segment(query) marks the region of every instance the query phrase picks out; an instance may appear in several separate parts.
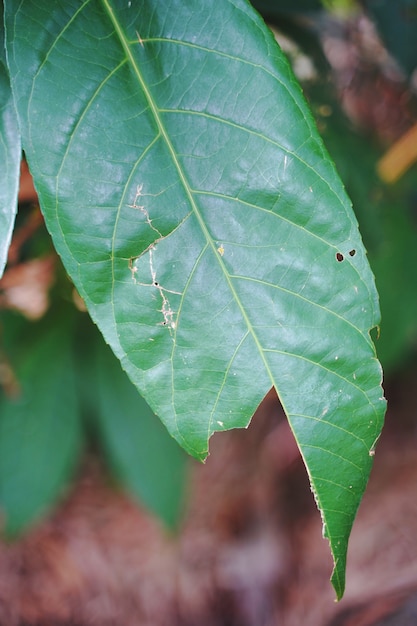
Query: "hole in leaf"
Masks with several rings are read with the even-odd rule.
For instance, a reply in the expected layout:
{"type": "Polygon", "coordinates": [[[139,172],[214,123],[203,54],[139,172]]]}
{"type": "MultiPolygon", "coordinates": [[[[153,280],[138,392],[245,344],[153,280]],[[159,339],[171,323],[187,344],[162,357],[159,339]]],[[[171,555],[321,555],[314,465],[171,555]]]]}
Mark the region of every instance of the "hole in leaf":
{"type": "Polygon", "coordinates": [[[356,251],[357,250],[353,249],[349,251],[349,255],[352,257],[355,256],[356,252],[356,251]]]}
{"type": "Polygon", "coordinates": [[[338,252],[336,254],[336,258],[338,262],[342,262],[344,259],[344,257],[342,253],[338,252]]]}
{"type": "Polygon", "coordinates": [[[370,335],[374,343],[378,341],[380,336],[380,329],[379,325],[370,330],[370,335]]]}

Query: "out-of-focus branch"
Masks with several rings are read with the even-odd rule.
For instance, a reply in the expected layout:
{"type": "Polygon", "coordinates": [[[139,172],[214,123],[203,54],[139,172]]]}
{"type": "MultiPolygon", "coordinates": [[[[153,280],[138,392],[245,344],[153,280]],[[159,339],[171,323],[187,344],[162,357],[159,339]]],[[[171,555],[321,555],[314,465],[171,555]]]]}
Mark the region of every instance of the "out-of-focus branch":
{"type": "Polygon", "coordinates": [[[415,124],[393,144],[379,161],[377,166],[378,174],[383,181],[389,183],[393,183],[400,179],[404,174],[413,164],[417,162],[417,124],[415,124]]]}

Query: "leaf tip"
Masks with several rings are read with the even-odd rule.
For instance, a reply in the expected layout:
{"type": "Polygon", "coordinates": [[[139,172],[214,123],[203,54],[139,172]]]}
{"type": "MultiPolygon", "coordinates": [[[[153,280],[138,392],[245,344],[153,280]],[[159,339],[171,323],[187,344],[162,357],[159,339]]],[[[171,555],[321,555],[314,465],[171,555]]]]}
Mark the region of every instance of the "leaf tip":
{"type": "Polygon", "coordinates": [[[331,578],[331,583],[335,591],[336,595],[335,602],[339,602],[343,597],[345,589],[345,581],[344,568],[339,569],[337,559],[335,563],[331,578]]]}

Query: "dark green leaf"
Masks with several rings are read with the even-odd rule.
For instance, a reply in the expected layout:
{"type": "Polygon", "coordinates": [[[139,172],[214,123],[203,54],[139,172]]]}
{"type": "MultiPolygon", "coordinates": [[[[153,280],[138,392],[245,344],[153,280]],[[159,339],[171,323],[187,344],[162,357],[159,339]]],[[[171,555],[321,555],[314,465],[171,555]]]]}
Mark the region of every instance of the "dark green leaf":
{"type": "Polygon", "coordinates": [[[391,54],[395,57],[407,74],[411,74],[417,66],[417,0],[364,0],[364,4],[375,21],[382,38],[391,54]]]}
{"type": "Polygon", "coordinates": [[[415,191],[415,173],[411,172],[394,185],[384,184],[377,174],[377,163],[382,155],[382,148],[354,129],[341,112],[333,95],[328,92],[328,81],[323,81],[314,89],[308,88],[309,101],[315,103],[323,138],[336,164],[350,196],[353,200],[372,268],[375,274],[381,302],[382,320],[377,344],[379,357],[386,373],[401,365],[416,344],[417,334],[417,289],[409,289],[414,282],[415,268],[417,264],[417,248],[415,244],[417,233],[417,225],[413,215],[415,191]],[[320,110],[328,111],[325,117],[320,117],[320,110]]]}
{"type": "Polygon", "coordinates": [[[41,3],[26,0],[15,10],[6,2],[9,61],[27,157],[39,191],[42,209],[55,244],[95,320],[137,387],[177,440],[197,458],[206,456],[209,436],[216,430],[245,426],[271,384],[276,387],[302,452],[335,560],[333,580],[338,597],[343,593],[347,538],[368,477],[374,445],[381,429],[385,405],[380,387],[381,372],[368,331],[380,321],[377,294],[350,203],[320,139],[295,78],[269,30],[245,0],[220,0],[216,3],[96,0],[41,3]]]}
{"type": "Polygon", "coordinates": [[[98,433],[102,440],[104,450],[115,473],[131,494],[157,514],[171,527],[175,527],[181,515],[186,481],[186,456],[177,443],[173,440],[128,379],[125,373],[121,370],[120,365],[101,339],[96,344],[96,352],[95,367],[98,385],[96,413],[98,433]]]}
{"type": "Polygon", "coordinates": [[[17,197],[19,185],[19,178],[21,151],[20,138],[16,114],[11,91],[4,47],[3,12],[3,2],[0,6],[0,277],[2,276],[6,262],[12,233],[17,206],[17,197]]]}
{"type": "MultiPolygon", "coordinates": [[[[18,355],[15,365],[19,391],[8,397],[3,393],[0,399],[0,506],[6,534],[14,535],[39,518],[56,500],[69,478],[77,460],[81,437],[79,415],[68,330],[68,324],[58,321],[55,327],[48,328],[47,324],[26,326],[26,334],[20,338],[20,349],[16,348],[18,355]],[[33,332],[35,340],[28,336],[28,331],[33,332]]],[[[8,332],[7,323],[2,330],[8,332]]]]}
{"type": "Polygon", "coordinates": [[[275,18],[281,16],[286,13],[296,13],[300,12],[304,13],[319,10],[323,8],[322,3],[318,0],[250,0],[253,5],[260,13],[266,17],[273,17],[275,18]]]}
{"type": "Polygon", "coordinates": [[[378,348],[384,368],[391,369],[402,365],[411,351],[417,347],[417,289],[409,287],[415,283],[415,269],[417,265],[417,229],[415,221],[407,214],[405,198],[400,194],[396,195],[388,191],[385,198],[386,202],[380,206],[381,229],[383,233],[380,244],[375,254],[371,258],[381,296],[381,306],[383,313],[380,338],[378,342],[378,348]]]}

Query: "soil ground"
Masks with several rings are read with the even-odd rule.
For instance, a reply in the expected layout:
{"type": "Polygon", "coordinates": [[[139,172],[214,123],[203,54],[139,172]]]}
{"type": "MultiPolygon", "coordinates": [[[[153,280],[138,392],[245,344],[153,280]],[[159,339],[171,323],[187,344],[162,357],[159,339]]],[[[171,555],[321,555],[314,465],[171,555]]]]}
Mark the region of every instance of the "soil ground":
{"type": "Polygon", "coordinates": [[[378,445],[372,476],[354,526],[349,549],[346,595],[337,605],[329,581],[332,565],[327,542],[321,538],[321,519],[315,507],[305,471],[276,398],[270,393],[258,411],[249,429],[214,436],[207,465],[191,464],[189,502],[179,533],[169,535],[156,519],[129,500],[112,485],[98,458],[87,458],[78,478],[57,510],[17,543],[0,545],[0,626],[8,626],[252,626],[369,626],[406,626],[417,623],[417,522],[416,405],[415,388],[416,372],[410,372],[387,384],[389,407],[385,429],[378,445]]]}

